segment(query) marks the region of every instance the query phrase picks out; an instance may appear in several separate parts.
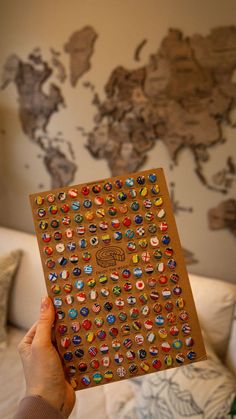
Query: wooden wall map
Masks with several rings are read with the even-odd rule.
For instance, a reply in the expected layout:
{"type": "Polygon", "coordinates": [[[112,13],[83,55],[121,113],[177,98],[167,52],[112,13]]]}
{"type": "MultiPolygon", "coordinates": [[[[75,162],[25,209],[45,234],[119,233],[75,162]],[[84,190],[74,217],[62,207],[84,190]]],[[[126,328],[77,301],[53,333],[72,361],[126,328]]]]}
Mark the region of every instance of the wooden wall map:
{"type": "Polygon", "coordinates": [[[39,247],[48,293],[53,300],[56,313],[55,331],[58,348],[68,377],[75,389],[81,389],[141,375],[206,359],[205,351],[177,231],[167,187],[162,168],[92,182],[30,195],[30,199],[39,247]]]}

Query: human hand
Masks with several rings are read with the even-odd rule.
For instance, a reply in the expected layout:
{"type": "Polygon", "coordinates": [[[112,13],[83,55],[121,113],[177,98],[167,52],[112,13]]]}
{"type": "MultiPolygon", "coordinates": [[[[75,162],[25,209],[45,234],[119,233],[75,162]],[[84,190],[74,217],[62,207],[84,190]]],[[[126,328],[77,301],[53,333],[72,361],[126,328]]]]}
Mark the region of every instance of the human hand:
{"type": "Polygon", "coordinates": [[[75,403],[75,393],[71,385],[66,381],[59,355],[52,343],[51,338],[51,332],[55,314],[52,302],[49,297],[42,298],[39,320],[34,324],[24,337],[18,346],[23,366],[26,383],[26,396],[39,395],[62,413],[65,417],[69,417],[75,403]]]}

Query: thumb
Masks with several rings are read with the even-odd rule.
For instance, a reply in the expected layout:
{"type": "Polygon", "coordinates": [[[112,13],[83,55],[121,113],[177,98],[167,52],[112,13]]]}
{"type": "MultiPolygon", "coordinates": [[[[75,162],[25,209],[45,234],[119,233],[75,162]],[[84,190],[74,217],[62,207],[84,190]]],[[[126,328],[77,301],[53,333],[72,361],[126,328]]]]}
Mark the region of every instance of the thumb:
{"type": "Polygon", "coordinates": [[[34,341],[41,344],[42,345],[48,344],[49,346],[51,343],[51,331],[55,316],[54,308],[51,299],[48,297],[43,297],[41,303],[40,316],[38,322],[35,335],[34,341]]]}

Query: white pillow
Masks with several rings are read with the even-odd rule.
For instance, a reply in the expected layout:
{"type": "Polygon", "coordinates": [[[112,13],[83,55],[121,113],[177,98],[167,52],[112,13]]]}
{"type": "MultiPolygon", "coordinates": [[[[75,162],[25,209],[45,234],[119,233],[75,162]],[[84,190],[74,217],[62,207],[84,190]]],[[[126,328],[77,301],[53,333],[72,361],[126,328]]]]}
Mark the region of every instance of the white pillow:
{"type": "Polygon", "coordinates": [[[229,418],[229,412],[236,394],[236,387],[235,378],[223,365],[212,349],[208,339],[204,336],[208,360],[195,363],[189,365],[155,373],[145,376],[130,380],[126,380],[122,383],[116,383],[112,389],[113,385],[105,386],[106,402],[109,415],[109,419],[179,419],[189,417],[195,419],[204,417],[204,419],[223,419],[229,418]]]}
{"type": "Polygon", "coordinates": [[[198,315],[201,325],[207,333],[213,347],[218,356],[222,358],[225,356],[230,336],[233,317],[234,308],[236,304],[236,285],[220,280],[208,278],[202,276],[198,276],[193,274],[189,274],[189,278],[198,315]]]}
{"type": "Polygon", "coordinates": [[[236,342],[236,305],[235,308],[232,325],[230,338],[228,347],[226,355],[225,362],[226,364],[235,375],[236,377],[236,356],[235,352],[236,342]]]}

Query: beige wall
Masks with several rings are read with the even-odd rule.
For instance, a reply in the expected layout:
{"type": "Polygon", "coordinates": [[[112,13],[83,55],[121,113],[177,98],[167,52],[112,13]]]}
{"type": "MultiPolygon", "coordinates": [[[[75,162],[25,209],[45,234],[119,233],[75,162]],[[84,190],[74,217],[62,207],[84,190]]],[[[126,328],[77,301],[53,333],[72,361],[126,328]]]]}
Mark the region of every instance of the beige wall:
{"type": "MultiPolygon", "coordinates": [[[[184,35],[200,34],[207,35],[212,27],[236,24],[236,0],[215,1],[193,0],[75,0],[64,1],[42,0],[1,0],[0,23],[0,68],[2,68],[8,56],[13,53],[17,54],[22,60],[26,60],[29,53],[36,47],[40,47],[45,61],[50,59],[50,47],[62,52],[63,46],[73,31],[80,29],[87,25],[92,25],[98,34],[90,71],[84,75],[75,88],[71,87],[67,80],[61,87],[67,107],[51,117],[49,131],[52,135],[59,131],[64,132],[64,138],[70,140],[75,151],[78,168],[74,183],[105,177],[110,175],[106,160],[94,160],[85,147],[86,140],[76,128],[80,124],[87,132],[93,129],[95,108],[91,103],[92,97],[91,92],[83,87],[83,82],[89,79],[94,85],[101,98],[105,97],[103,88],[112,70],[118,65],[133,69],[147,64],[149,55],[157,50],[161,41],[171,27],[182,29],[184,35]],[[133,60],[134,49],[144,37],[149,41],[141,53],[141,61],[138,63],[133,60]]],[[[164,167],[169,182],[175,180],[177,198],[183,206],[193,206],[194,210],[192,214],[180,212],[176,217],[183,246],[193,252],[199,263],[191,266],[190,271],[236,281],[235,243],[236,239],[228,230],[209,231],[206,215],[208,209],[217,205],[224,197],[214,192],[210,192],[202,185],[194,172],[194,158],[188,150],[184,150],[179,157],[179,165],[172,173],[169,168],[171,162],[165,145],[160,140],[149,154],[149,159],[142,168],[164,167]]],[[[37,156],[40,152],[37,146],[23,134],[18,115],[17,94],[14,84],[10,84],[8,88],[0,93],[0,129],[6,131],[5,135],[0,134],[1,147],[0,151],[1,167],[0,224],[28,231],[33,231],[31,216],[27,197],[30,192],[36,192],[41,182],[46,190],[50,188],[50,177],[41,161],[37,156]],[[24,168],[27,163],[30,169],[24,168]]],[[[233,155],[236,162],[235,129],[226,126],[223,131],[228,142],[223,146],[218,146],[210,150],[211,158],[206,168],[209,177],[215,172],[217,167],[222,167],[222,156],[233,155]]],[[[61,58],[67,68],[69,57],[63,52],[61,58]]],[[[235,197],[235,186],[226,197],[235,197]]]]}

